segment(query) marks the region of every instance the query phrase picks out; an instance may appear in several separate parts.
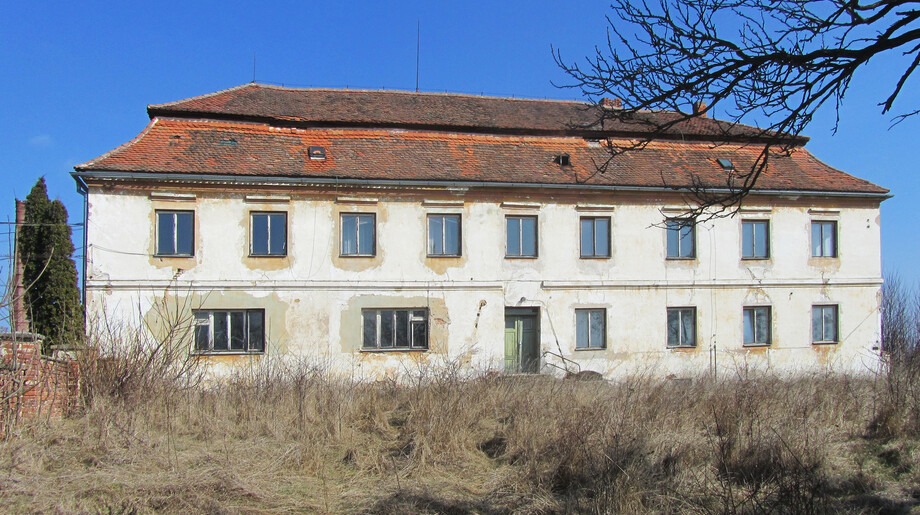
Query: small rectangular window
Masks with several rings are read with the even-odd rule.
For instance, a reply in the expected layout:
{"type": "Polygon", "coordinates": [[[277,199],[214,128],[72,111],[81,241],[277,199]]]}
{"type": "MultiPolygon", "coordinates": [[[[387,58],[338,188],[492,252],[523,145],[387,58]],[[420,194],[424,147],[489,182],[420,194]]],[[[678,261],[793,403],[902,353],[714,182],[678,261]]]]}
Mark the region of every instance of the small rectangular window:
{"type": "Polygon", "coordinates": [[[582,217],[580,221],[580,225],[581,247],[580,254],[582,258],[610,258],[610,217],[582,217]]]}
{"type": "Polygon", "coordinates": [[[157,224],[157,243],[156,254],[163,256],[192,256],[194,252],[194,211],[163,211],[157,210],[156,214],[157,224]]]}
{"type": "Polygon", "coordinates": [[[426,309],[412,308],[414,309],[363,309],[362,314],[362,347],[367,350],[423,350],[428,348],[428,313],[426,309]]]}
{"type": "Polygon", "coordinates": [[[667,247],[667,259],[690,259],[695,258],[695,221],[687,219],[670,219],[666,221],[667,247]]]}
{"type": "Polygon", "coordinates": [[[251,239],[250,256],[285,256],[287,252],[287,232],[286,213],[253,212],[251,216],[251,239]]]}
{"type": "Polygon", "coordinates": [[[433,214],[428,216],[428,256],[461,256],[461,220],[460,215],[451,215],[433,214]]]}
{"type": "Polygon", "coordinates": [[[761,220],[757,221],[751,220],[744,220],[742,223],[742,259],[765,259],[769,258],[769,222],[761,220]]]}
{"type": "Polygon", "coordinates": [[[375,256],[375,214],[364,214],[352,213],[352,214],[341,214],[341,256],[375,256]]]}
{"type": "Polygon", "coordinates": [[[683,308],[667,308],[667,347],[696,347],[696,309],[692,307],[685,307],[683,308]]]}
{"type": "Polygon", "coordinates": [[[533,216],[507,216],[506,221],[506,257],[537,257],[537,217],[533,216]]]}
{"type": "Polygon", "coordinates": [[[195,328],[194,334],[196,351],[203,353],[219,353],[223,352],[244,353],[264,353],[264,310],[258,309],[249,310],[194,310],[195,328]]]}
{"type": "Polygon", "coordinates": [[[837,225],[835,221],[813,221],[811,225],[811,231],[812,257],[837,257],[837,225]]]}
{"type": "Polygon", "coordinates": [[[838,309],[837,305],[819,305],[812,308],[812,339],[813,343],[838,343],[838,309]]]}
{"type": "Polygon", "coordinates": [[[606,309],[576,309],[576,349],[604,349],[606,346],[606,309]]]}
{"type": "Polygon", "coordinates": [[[743,345],[769,345],[771,342],[771,311],[769,307],[745,307],[743,310],[743,345]]]}

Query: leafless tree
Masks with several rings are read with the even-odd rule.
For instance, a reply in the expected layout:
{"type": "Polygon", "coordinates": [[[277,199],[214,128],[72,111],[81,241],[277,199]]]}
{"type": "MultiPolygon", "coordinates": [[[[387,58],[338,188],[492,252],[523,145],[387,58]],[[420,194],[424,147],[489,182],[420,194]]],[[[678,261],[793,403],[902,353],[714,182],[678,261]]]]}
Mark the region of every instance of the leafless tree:
{"type": "Polygon", "coordinates": [[[920,113],[913,105],[896,114],[893,106],[920,62],[920,1],[892,0],[867,3],[854,0],[613,0],[606,42],[583,61],[566,61],[558,50],[553,51],[557,63],[568,75],[572,82],[560,86],[576,88],[592,99],[610,95],[623,99],[623,109],[598,109],[602,121],[645,124],[647,134],[639,143],[611,145],[612,155],[638,148],[715,109],[730,123],[720,125],[728,136],[739,128],[734,124],[747,123],[762,126],[750,144],[763,145],[758,161],[749,168],[730,172],[720,187],[695,182],[689,190],[701,207],[693,214],[702,214],[707,208],[722,212],[733,211],[750,191],[774,154],[783,153],[804,141],[798,137],[820,108],[827,104],[838,110],[852,79],[864,64],[880,54],[899,55],[900,77],[880,97],[881,112],[895,114],[894,123],[920,113]],[[675,115],[653,116],[662,110],[673,111],[675,115]]]}

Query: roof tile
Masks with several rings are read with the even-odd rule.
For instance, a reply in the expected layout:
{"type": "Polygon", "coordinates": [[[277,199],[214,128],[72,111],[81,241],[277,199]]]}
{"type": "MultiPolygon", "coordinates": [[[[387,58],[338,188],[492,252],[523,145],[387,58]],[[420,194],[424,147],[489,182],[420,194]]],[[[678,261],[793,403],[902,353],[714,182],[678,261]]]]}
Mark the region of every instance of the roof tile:
{"type": "MultiPolygon", "coordinates": [[[[596,166],[609,158],[608,150],[581,137],[555,136],[502,135],[374,128],[281,128],[259,123],[155,118],[136,139],[98,158],[75,167],[78,171],[87,170],[187,174],[382,180],[438,181],[655,187],[687,187],[697,180],[707,187],[724,187],[728,177],[715,160],[719,158],[730,158],[739,170],[752,167],[763,146],[752,144],[691,141],[653,141],[644,150],[619,154],[601,174],[596,166]],[[307,154],[308,146],[325,146],[326,160],[311,160],[307,154]],[[559,166],[552,159],[562,153],[570,154],[571,166],[559,166]],[[220,144],[227,139],[235,140],[235,145],[220,144]]],[[[790,154],[771,157],[770,165],[758,179],[755,190],[783,190],[845,192],[881,194],[888,190],[823,164],[802,147],[796,147],[790,154]]]]}
{"type": "MultiPolygon", "coordinates": [[[[289,88],[251,83],[206,95],[169,103],[147,106],[150,117],[213,117],[224,119],[283,122],[311,126],[394,127],[442,129],[484,133],[553,134],[585,135],[590,134],[644,134],[682,115],[665,111],[645,111],[634,113],[631,120],[607,119],[600,121],[605,109],[599,105],[576,101],[543,100],[489,97],[471,95],[396,91],[316,89],[289,88]]],[[[702,117],[695,117],[681,122],[663,133],[679,139],[707,139],[758,138],[773,134],[759,128],[702,117]]],[[[808,140],[803,137],[794,137],[801,144],[808,140]]]]}

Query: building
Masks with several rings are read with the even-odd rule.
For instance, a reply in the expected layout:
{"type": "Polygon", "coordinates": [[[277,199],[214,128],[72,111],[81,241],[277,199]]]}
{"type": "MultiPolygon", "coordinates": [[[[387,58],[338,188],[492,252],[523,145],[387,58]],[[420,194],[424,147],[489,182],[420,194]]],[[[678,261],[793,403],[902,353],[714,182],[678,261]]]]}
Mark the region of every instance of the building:
{"type": "Polygon", "coordinates": [[[774,157],[737,215],[691,224],[686,221],[687,195],[678,188],[698,184],[722,187],[731,168],[750,167],[762,149],[759,130],[702,117],[684,123],[642,150],[617,156],[601,174],[597,164],[607,161],[606,137],[616,142],[642,137],[643,124],[594,123],[598,109],[616,109],[608,104],[404,92],[281,88],[253,83],[195,98],[147,107],[151,122],[136,139],[75,168],[73,175],[86,199],[85,292],[89,328],[116,323],[158,331],[165,311],[195,326],[188,349],[221,368],[244,366],[272,357],[302,357],[369,378],[448,360],[463,366],[530,372],[594,370],[610,378],[640,371],[680,375],[740,367],[786,372],[821,369],[861,372],[878,366],[880,338],[880,206],[888,190],[823,164],[803,148],[808,138],[795,137],[790,154],[774,157]]]}

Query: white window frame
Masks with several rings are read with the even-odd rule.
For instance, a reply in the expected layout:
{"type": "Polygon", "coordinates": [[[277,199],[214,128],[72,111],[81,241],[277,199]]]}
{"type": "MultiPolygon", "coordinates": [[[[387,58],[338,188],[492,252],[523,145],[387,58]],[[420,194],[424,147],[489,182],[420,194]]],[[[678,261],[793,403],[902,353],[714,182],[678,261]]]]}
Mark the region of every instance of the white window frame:
{"type": "Polygon", "coordinates": [[[283,257],[288,255],[287,212],[269,211],[252,211],[250,214],[250,257],[283,257]],[[267,234],[268,240],[266,243],[267,253],[255,253],[254,250],[255,230],[254,232],[255,219],[258,215],[267,217],[267,234]],[[273,235],[277,236],[277,231],[282,231],[283,245],[283,249],[281,253],[271,253],[273,235]],[[272,219],[279,216],[283,216],[283,228],[277,230],[273,229],[274,225],[272,219]]]}
{"type": "Polygon", "coordinates": [[[506,215],[506,232],[505,230],[506,252],[505,257],[514,259],[523,258],[537,258],[539,253],[539,221],[537,215],[506,215]],[[522,220],[533,220],[534,226],[534,252],[531,254],[524,253],[524,235],[522,220]],[[512,220],[519,220],[517,234],[519,253],[515,254],[510,253],[508,245],[509,233],[509,222],[512,220]]]}
{"type": "Polygon", "coordinates": [[[769,346],[772,342],[772,308],[769,306],[744,306],[742,314],[742,342],[744,346],[769,346]],[[752,317],[752,327],[753,339],[747,342],[745,331],[746,317],[749,312],[752,317]],[[758,334],[757,327],[757,323],[758,319],[765,316],[767,320],[766,330],[768,334],[764,335],[758,334]]]}
{"type": "Polygon", "coordinates": [[[178,257],[190,257],[194,256],[195,250],[195,212],[192,210],[185,210],[159,209],[155,211],[155,256],[178,257]],[[178,220],[177,215],[189,215],[191,218],[190,253],[182,253],[178,252],[178,220]],[[172,215],[172,240],[174,252],[163,252],[160,246],[160,239],[163,229],[160,222],[160,215],[172,215]]]}
{"type": "Polygon", "coordinates": [[[839,254],[838,225],[837,220],[811,220],[811,227],[810,235],[811,245],[811,256],[818,258],[837,258],[839,254]],[[831,227],[832,249],[825,249],[826,227],[831,227]],[[815,235],[815,227],[820,227],[819,233],[820,243],[816,248],[815,235]]]}
{"type": "Polygon", "coordinates": [[[583,216],[579,218],[579,228],[578,233],[579,237],[580,259],[609,259],[612,254],[612,240],[611,236],[612,230],[610,216],[583,216]],[[602,220],[606,221],[606,231],[605,240],[607,243],[607,250],[606,254],[598,254],[596,249],[597,235],[597,220],[602,220]],[[586,249],[582,246],[584,238],[582,233],[583,229],[583,221],[591,220],[593,238],[592,239],[592,248],[590,253],[586,253],[586,249]]]}
{"type": "Polygon", "coordinates": [[[575,349],[580,351],[583,350],[602,350],[606,349],[607,337],[607,312],[606,308],[577,308],[575,311],[575,349]],[[600,340],[598,343],[592,336],[591,329],[591,316],[598,313],[600,314],[602,325],[600,340]],[[585,332],[587,336],[587,345],[583,345],[578,336],[581,332],[579,326],[582,319],[586,325],[585,332]],[[581,313],[585,317],[579,317],[581,313]]]}
{"type": "Polygon", "coordinates": [[[742,222],[742,259],[747,260],[763,260],[770,259],[771,255],[770,228],[770,224],[769,220],[757,219],[744,219],[742,222]],[[758,229],[760,226],[765,233],[765,241],[766,247],[760,255],[757,251],[757,236],[759,233],[758,229]],[[744,235],[746,226],[751,226],[751,247],[750,249],[745,246],[745,240],[744,235]]]}
{"type": "Polygon", "coordinates": [[[266,322],[265,309],[204,309],[193,311],[195,330],[193,335],[195,352],[201,354],[264,354],[266,345],[265,336],[266,322]],[[231,349],[232,323],[234,313],[243,314],[244,326],[243,331],[245,342],[242,349],[231,349]],[[214,349],[215,339],[215,318],[219,316],[226,317],[227,337],[227,349],[214,349]],[[250,332],[251,316],[260,315],[262,323],[259,345],[253,345],[250,332]],[[207,345],[201,346],[200,329],[207,327],[207,345]]]}
{"type": "Polygon", "coordinates": [[[460,214],[450,213],[432,213],[427,215],[427,232],[428,236],[427,243],[427,255],[430,257],[460,257],[462,254],[462,218],[460,214]],[[445,220],[449,218],[457,220],[457,253],[449,253],[446,251],[447,247],[447,234],[445,220]],[[438,253],[434,252],[432,236],[432,229],[431,220],[434,218],[441,218],[440,240],[442,252],[438,253]]]}
{"type": "Polygon", "coordinates": [[[362,310],[362,316],[361,347],[362,351],[382,352],[395,351],[428,351],[430,338],[429,329],[429,313],[427,308],[421,307],[414,308],[366,308],[362,310]],[[383,316],[384,312],[392,312],[393,331],[392,346],[383,346],[382,338],[383,316]],[[407,312],[406,320],[408,325],[407,329],[408,345],[397,346],[398,332],[398,312],[407,312]],[[367,329],[366,325],[369,320],[368,314],[373,315],[374,345],[367,345],[366,335],[367,329]],[[424,326],[425,342],[415,342],[415,330],[416,325],[424,326]],[[424,315],[418,315],[421,311],[424,315]]]}
{"type": "Polygon", "coordinates": [[[668,339],[667,344],[667,348],[693,348],[697,347],[698,338],[697,315],[696,307],[688,306],[683,307],[667,307],[666,331],[668,339]],[[684,313],[689,312],[692,314],[693,336],[693,341],[689,343],[682,341],[674,343],[670,342],[670,333],[669,329],[670,323],[669,319],[672,312],[677,314],[679,323],[678,334],[678,338],[681,339],[684,332],[684,313]]]}
{"type": "Polygon", "coordinates": [[[351,212],[349,213],[341,213],[340,218],[340,257],[374,257],[376,254],[376,214],[363,212],[351,212]],[[366,217],[371,217],[372,234],[371,253],[360,253],[362,238],[360,228],[360,219],[366,217]],[[355,252],[345,253],[345,232],[344,227],[345,223],[345,219],[351,217],[355,217],[355,252]]]}
{"type": "Polygon", "coordinates": [[[670,218],[665,220],[666,238],[665,244],[666,248],[666,258],[669,260],[691,260],[696,259],[697,255],[696,234],[696,221],[686,218],[670,218]],[[677,249],[672,249],[670,242],[671,241],[670,234],[677,231],[677,249]],[[689,241],[690,249],[690,254],[686,256],[682,255],[685,241],[689,241]],[[681,237],[681,228],[688,227],[690,231],[689,237],[681,237]]]}
{"type": "Polygon", "coordinates": [[[819,304],[812,306],[811,327],[811,338],[813,344],[837,344],[840,340],[840,329],[839,304],[819,304]],[[824,339],[828,333],[828,329],[825,320],[824,314],[826,310],[832,310],[834,317],[833,323],[834,339],[824,339]],[[816,339],[814,331],[815,321],[815,316],[820,312],[822,330],[821,339],[816,339]]]}

